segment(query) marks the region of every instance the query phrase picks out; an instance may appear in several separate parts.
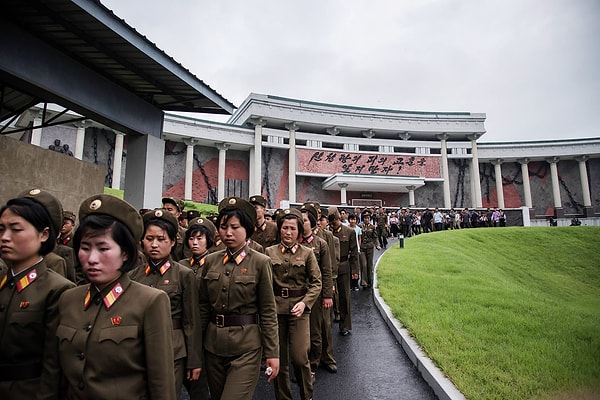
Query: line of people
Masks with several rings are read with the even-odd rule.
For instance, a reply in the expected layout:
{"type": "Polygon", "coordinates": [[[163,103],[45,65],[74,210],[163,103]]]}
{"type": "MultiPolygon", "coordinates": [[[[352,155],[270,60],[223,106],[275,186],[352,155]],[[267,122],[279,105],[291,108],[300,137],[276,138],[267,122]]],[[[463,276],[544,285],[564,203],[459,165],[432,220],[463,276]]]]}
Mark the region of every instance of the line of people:
{"type": "Polygon", "coordinates": [[[76,399],[129,398],[179,399],[184,386],[192,399],[251,399],[262,370],[269,382],[274,382],[276,399],[291,399],[291,381],[297,382],[302,399],[311,399],[318,368],[337,373],[332,334],[332,318],[339,323],[340,336],[351,334],[351,281],[360,277],[359,251],[371,267],[363,272],[363,287],[372,285],[372,251],[375,244],[375,226],[363,223],[362,244],[357,241],[356,230],[343,225],[337,207],[322,209],[318,203],[307,203],[298,208],[281,210],[271,223],[265,219],[266,199],[256,195],[247,200],[235,197],[223,199],[214,218],[195,217],[184,230],[177,219],[184,210],[180,199],[164,198],[161,209],[137,210],[121,199],[103,193],[83,200],[77,214],[63,211],[60,201],[49,192],[35,188],[19,194],[0,209],[0,399],[76,399]]]}

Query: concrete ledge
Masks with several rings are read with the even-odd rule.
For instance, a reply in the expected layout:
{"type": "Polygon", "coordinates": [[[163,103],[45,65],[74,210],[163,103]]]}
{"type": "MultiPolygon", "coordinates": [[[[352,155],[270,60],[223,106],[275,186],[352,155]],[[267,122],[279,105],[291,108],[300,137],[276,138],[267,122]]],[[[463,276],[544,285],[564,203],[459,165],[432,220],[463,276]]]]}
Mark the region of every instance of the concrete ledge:
{"type": "Polygon", "coordinates": [[[394,316],[390,308],[382,298],[378,289],[377,268],[381,258],[380,256],[375,266],[373,291],[375,304],[390,329],[408,357],[418,370],[440,400],[466,400],[466,398],[443,373],[425,354],[417,343],[410,334],[394,316]]]}

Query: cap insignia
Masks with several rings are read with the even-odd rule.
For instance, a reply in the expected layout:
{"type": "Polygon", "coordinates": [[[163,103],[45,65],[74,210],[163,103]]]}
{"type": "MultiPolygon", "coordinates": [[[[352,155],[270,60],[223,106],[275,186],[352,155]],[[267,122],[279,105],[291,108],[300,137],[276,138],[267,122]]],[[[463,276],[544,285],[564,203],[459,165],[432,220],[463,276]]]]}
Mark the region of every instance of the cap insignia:
{"type": "Polygon", "coordinates": [[[102,201],[99,199],[93,200],[90,204],[89,208],[92,210],[96,210],[100,208],[102,204],[102,201]]]}

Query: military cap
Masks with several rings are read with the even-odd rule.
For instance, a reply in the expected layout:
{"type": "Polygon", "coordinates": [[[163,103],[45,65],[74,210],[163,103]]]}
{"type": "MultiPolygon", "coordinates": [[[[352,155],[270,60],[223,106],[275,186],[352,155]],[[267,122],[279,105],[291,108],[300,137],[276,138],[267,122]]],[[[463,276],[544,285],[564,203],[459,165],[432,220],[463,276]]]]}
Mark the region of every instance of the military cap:
{"type": "Polygon", "coordinates": [[[76,221],[76,215],[72,211],[68,211],[64,210],[63,213],[63,220],[66,219],[71,220],[74,224],[76,221]]]}
{"type": "Polygon", "coordinates": [[[239,209],[249,215],[253,221],[256,221],[256,211],[253,205],[249,202],[241,198],[237,197],[229,197],[224,199],[219,203],[218,208],[219,212],[225,209],[239,209]]]}
{"type": "Polygon", "coordinates": [[[326,219],[328,216],[328,209],[326,208],[319,208],[318,211],[320,211],[321,217],[321,218],[325,217],[326,219]]]}
{"type": "Polygon", "coordinates": [[[93,214],[102,214],[110,216],[118,220],[126,226],[137,241],[142,238],[143,232],[143,225],[142,218],[137,210],[127,202],[117,197],[107,194],[98,194],[88,198],[81,203],[79,210],[79,220],[81,221],[87,216],[93,214]]]}
{"type": "Polygon", "coordinates": [[[286,209],[279,211],[277,219],[278,225],[281,225],[282,222],[286,217],[291,216],[299,220],[303,223],[303,219],[302,214],[298,209],[294,208],[288,208],[290,209],[286,209]]]}
{"type": "Polygon", "coordinates": [[[366,210],[362,212],[361,215],[363,219],[366,218],[371,218],[372,214],[369,210],[366,210]]]}
{"type": "Polygon", "coordinates": [[[174,197],[163,197],[162,200],[162,204],[170,203],[174,205],[178,208],[179,212],[183,212],[185,206],[184,201],[178,198],[174,197]]]}
{"type": "Polygon", "coordinates": [[[38,188],[34,188],[22,192],[16,197],[21,198],[28,198],[38,203],[44,207],[48,214],[57,233],[59,232],[63,225],[63,210],[62,205],[56,197],[47,191],[38,188]]]}
{"type": "Polygon", "coordinates": [[[218,221],[218,214],[216,213],[212,213],[208,215],[207,218],[208,219],[216,226],[218,221]]]}
{"type": "Polygon", "coordinates": [[[163,220],[169,223],[177,230],[179,229],[179,225],[176,217],[169,212],[165,209],[161,208],[157,208],[147,212],[142,216],[143,218],[144,226],[149,221],[155,219],[163,220]]]}
{"type": "Polygon", "coordinates": [[[213,237],[217,230],[215,225],[210,219],[201,217],[196,217],[190,221],[188,225],[188,229],[191,229],[194,225],[198,225],[206,227],[212,234],[213,232],[213,237]]]}
{"type": "Polygon", "coordinates": [[[257,204],[262,206],[265,207],[267,206],[267,199],[260,195],[255,195],[251,197],[250,196],[249,202],[252,204],[257,204]]]}
{"type": "Polygon", "coordinates": [[[264,214],[265,217],[268,216],[272,218],[274,213],[272,213],[274,212],[270,210],[266,210],[264,214]]]}
{"type": "Polygon", "coordinates": [[[201,215],[200,211],[196,210],[189,210],[186,212],[186,216],[188,220],[188,221],[201,216],[201,215]]]}
{"type": "Polygon", "coordinates": [[[280,209],[276,209],[273,213],[273,217],[276,221],[279,216],[279,214],[284,210],[280,209]]]}
{"type": "Polygon", "coordinates": [[[306,203],[301,206],[300,206],[299,210],[302,212],[307,212],[312,215],[316,220],[318,217],[318,211],[316,207],[315,207],[313,203],[306,203]]]}
{"type": "Polygon", "coordinates": [[[329,206],[327,210],[328,219],[331,223],[332,222],[339,219],[340,217],[340,215],[337,207],[333,206],[329,206]]]}

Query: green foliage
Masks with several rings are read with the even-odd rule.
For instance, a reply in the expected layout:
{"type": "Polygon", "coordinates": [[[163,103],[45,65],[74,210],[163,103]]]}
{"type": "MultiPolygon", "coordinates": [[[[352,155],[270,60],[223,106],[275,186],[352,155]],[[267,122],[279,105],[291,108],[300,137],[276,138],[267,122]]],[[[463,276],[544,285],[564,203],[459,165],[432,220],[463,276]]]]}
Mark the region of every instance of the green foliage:
{"type": "Polygon", "coordinates": [[[534,228],[513,227],[509,228],[484,228],[437,232],[406,239],[404,249],[392,248],[384,254],[378,268],[378,287],[395,315],[407,328],[429,356],[469,399],[530,399],[562,391],[575,391],[580,388],[596,390],[600,388],[600,263],[598,242],[600,227],[554,227],[534,228]]]}
{"type": "MultiPolygon", "coordinates": [[[[196,210],[200,211],[203,216],[206,216],[212,213],[217,213],[219,208],[215,205],[201,203],[185,200],[184,202],[185,206],[185,210],[196,210]]],[[[124,195],[124,191],[112,188],[104,187],[104,193],[113,195],[122,199],[124,195]]],[[[156,207],[160,207],[160,204],[157,204],[156,207]]]]}

